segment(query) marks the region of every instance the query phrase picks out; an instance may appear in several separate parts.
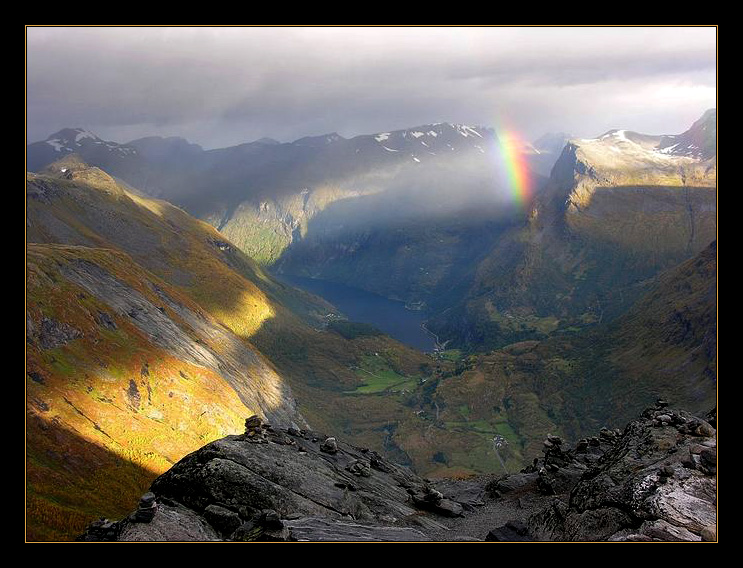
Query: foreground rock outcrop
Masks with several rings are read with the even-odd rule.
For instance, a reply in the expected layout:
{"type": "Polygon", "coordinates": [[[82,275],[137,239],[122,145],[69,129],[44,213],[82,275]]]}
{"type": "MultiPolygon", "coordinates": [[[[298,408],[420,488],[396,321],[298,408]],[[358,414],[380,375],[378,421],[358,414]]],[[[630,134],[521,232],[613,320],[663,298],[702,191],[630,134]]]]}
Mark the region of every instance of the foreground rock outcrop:
{"type": "Polygon", "coordinates": [[[189,455],[156,480],[151,490],[158,503],[158,512],[149,522],[139,522],[139,511],[119,523],[98,523],[87,531],[85,539],[100,540],[401,540],[407,541],[430,540],[425,531],[444,529],[437,518],[461,514],[462,506],[450,501],[409,470],[386,460],[373,451],[355,447],[325,436],[293,428],[283,429],[275,428],[254,416],[246,420],[246,433],[216,441],[189,455]]]}
{"type": "Polygon", "coordinates": [[[624,432],[611,441],[611,448],[595,463],[585,460],[587,468],[571,491],[568,500],[555,500],[550,507],[530,518],[529,525],[534,537],[541,540],[683,540],[687,541],[716,540],[716,431],[710,423],[685,413],[658,406],[654,409],[645,410],[642,419],[629,424],[624,432]]]}
{"type": "Polygon", "coordinates": [[[716,540],[716,416],[713,412],[704,419],[668,407],[660,401],[622,431],[602,429],[597,437],[581,440],[569,450],[558,436],[546,436],[543,457],[517,475],[431,482],[373,452],[304,430],[274,428],[253,416],[246,421],[246,434],[220,439],[187,456],[156,481],[135,512],[121,522],[99,521],[90,526],[81,540],[213,540],[412,541],[435,540],[542,541],[691,541],[716,540]]]}
{"type": "Polygon", "coordinates": [[[488,535],[494,541],[518,532],[522,540],[557,541],[689,541],[716,540],[716,414],[712,413],[704,421],[685,412],[670,409],[660,400],[655,407],[645,410],[639,420],[629,423],[624,431],[602,429],[599,436],[579,441],[574,449],[563,451],[561,439],[550,436],[545,440],[544,457],[521,474],[494,481],[488,487],[492,496],[506,504],[530,495],[541,494],[544,498],[535,500],[536,506],[520,508],[521,514],[488,535]]]}

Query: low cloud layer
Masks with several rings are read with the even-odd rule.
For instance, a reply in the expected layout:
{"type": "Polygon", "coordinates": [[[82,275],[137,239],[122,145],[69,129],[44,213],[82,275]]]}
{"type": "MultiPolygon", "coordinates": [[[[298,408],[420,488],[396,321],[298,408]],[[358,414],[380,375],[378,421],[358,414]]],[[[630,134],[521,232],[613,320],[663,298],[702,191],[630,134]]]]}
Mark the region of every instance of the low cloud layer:
{"type": "Polygon", "coordinates": [[[705,110],[716,105],[716,28],[701,28],[136,28],[28,27],[27,32],[27,120],[29,142],[42,139],[64,126],[88,128],[105,138],[121,142],[148,135],[180,135],[211,149],[270,136],[283,141],[334,131],[349,136],[442,121],[510,128],[532,140],[547,131],[561,130],[588,137],[617,126],[650,133],[680,133],[705,110]]]}

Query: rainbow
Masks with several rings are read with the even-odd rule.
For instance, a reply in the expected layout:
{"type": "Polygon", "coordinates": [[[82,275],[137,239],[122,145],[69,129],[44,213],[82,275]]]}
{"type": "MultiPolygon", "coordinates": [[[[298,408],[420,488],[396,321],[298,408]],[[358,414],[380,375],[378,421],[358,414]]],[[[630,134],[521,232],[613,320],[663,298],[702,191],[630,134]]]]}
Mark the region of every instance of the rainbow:
{"type": "Polygon", "coordinates": [[[504,172],[510,196],[517,205],[523,207],[528,205],[531,200],[533,183],[528,166],[524,150],[526,146],[515,132],[503,129],[496,132],[498,144],[497,158],[499,163],[499,169],[504,172]]]}

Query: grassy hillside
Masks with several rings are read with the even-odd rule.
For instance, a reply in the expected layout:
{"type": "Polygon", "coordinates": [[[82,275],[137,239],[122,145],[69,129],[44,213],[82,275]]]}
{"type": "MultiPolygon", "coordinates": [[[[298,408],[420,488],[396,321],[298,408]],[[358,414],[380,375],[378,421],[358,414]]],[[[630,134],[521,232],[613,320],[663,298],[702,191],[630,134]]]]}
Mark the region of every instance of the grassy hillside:
{"type": "Polygon", "coordinates": [[[716,405],[717,365],[717,247],[715,241],[697,256],[660,275],[649,291],[624,315],[613,324],[607,342],[608,360],[618,372],[613,387],[624,392],[635,408],[659,392],[684,407],[697,412],[705,411],[716,405]]]}
{"type": "MultiPolygon", "coordinates": [[[[145,486],[186,453],[226,434],[239,432],[246,414],[261,411],[257,403],[251,408],[241,400],[237,389],[216,368],[228,355],[217,342],[224,333],[214,321],[196,331],[174,311],[164,305],[156,290],[187,306],[189,301],[157,278],[138,267],[125,255],[109,250],[84,247],[34,244],[28,246],[26,386],[27,400],[27,481],[28,485],[27,536],[30,540],[65,539],[77,534],[92,518],[103,515],[116,515],[132,509],[145,486]],[[131,299],[131,313],[117,312],[119,306],[91,293],[80,276],[95,273],[97,282],[116,281],[120,293],[131,299]],[[158,323],[144,327],[132,316],[138,308],[162,315],[158,323]],[[157,339],[157,333],[170,334],[167,346],[157,339]],[[210,353],[214,364],[207,366],[210,353]]],[[[244,376],[246,387],[255,392],[273,386],[244,376]]],[[[206,318],[206,314],[194,307],[194,314],[206,318]]]]}
{"type": "MultiPolygon", "coordinates": [[[[139,197],[124,190],[108,175],[71,157],[41,175],[30,174],[27,181],[27,443],[28,539],[69,539],[94,517],[129,511],[154,476],[180,457],[213,439],[242,430],[243,418],[256,412],[277,423],[305,425],[305,417],[332,432],[345,431],[355,409],[335,406],[333,401],[367,384],[358,369],[377,352],[400,373],[413,377],[428,358],[380,335],[352,334],[351,339],[325,328],[323,316],[334,309],[318,298],[274,281],[216,230],[166,202],[139,197]],[[105,487],[94,479],[105,470],[110,476],[105,487]]],[[[380,431],[364,437],[369,445],[383,450],[385,434],[380,431]]]]}

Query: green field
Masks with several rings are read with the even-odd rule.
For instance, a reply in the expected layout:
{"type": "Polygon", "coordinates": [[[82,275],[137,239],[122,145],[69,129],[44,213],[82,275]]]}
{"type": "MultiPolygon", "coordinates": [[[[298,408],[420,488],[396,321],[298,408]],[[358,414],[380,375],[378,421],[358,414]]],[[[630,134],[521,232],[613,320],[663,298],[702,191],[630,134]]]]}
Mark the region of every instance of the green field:
{"type": "Polygon", "coordinates": [[[409,376],[403,375],[395,371],[390,364],[384,357],[377,355],[364,355],[362,359],[361,365],[354,368],[356,373],[359,378],[363,379],[365,383],[350,393],[359,394],[400,393],[404,391],[411,391],[418,387],[419,380],[418,376],[409,376]]]}

